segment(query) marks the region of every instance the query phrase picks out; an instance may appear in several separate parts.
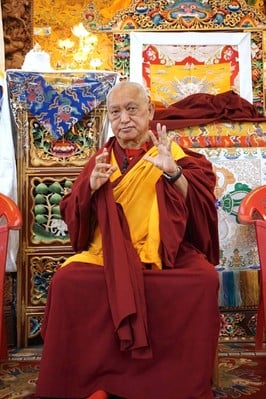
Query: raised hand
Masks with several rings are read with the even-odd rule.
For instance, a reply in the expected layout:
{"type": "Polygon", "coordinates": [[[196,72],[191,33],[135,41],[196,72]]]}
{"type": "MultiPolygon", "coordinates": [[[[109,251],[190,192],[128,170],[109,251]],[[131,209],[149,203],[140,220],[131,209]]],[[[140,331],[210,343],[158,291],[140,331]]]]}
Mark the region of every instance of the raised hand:
{"type": "Polygon", "coordinates": [[[154,133],[149,129],[149,134],[153,142],[154,146],[156,146],[158,150],[158,155],[152,157],[145,154],[144,159],[150,162],[155,166],[160,169],[164,172],[170,175],[172,174],[176,174],[178,168],[176,163],[172,156],[171,151],[171,145],[174,137],[167,137],[166,126],[159,123],[157,123],[157,131],[158,137],[156,137],[154,133]]]}
{"type": "Polygon", "coordinates": [[[117,168],[106,162],[106,161],[108,157],[108,152],[106,148],[104,148],[102,153],[95,157],[95,166],[91,174],[90,178],[90,182],[91,190],[94,191],[98,190],[103,184],[105,184],[112,174],[117,168]]]}

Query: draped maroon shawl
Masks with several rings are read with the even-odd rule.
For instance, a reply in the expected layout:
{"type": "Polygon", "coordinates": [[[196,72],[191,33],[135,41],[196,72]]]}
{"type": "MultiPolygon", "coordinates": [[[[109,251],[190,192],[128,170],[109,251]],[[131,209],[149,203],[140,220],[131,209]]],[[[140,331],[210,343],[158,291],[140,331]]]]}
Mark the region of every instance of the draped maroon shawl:
{"type": "Polygon", "coordinates": [[[179,101],[170,105],[166,108],[157,108],[155,112],[154,119],[151,123],[152,129],[159,122],[165,125],[169,129],[175,129],[205,124],[217,121],[246,121],[265,122],[266,118],[259,114],[255,106],[243,98],[233,91],[229,91],[215,95],[207,93],[198,93],[190,95],[179,101]]]}

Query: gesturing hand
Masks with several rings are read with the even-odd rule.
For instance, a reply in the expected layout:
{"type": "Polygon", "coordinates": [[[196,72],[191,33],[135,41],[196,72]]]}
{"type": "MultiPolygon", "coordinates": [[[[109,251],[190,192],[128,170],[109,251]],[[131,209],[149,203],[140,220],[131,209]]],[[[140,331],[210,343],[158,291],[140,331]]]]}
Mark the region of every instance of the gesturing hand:
{"type": "Polygon", "coordinates": [[[98,190],[104,183],[106,183],[112,174],[117,168],[106,162],[108,156],[108,152],[106,148],[104,148],[102,153],[95,157],[95,166],[93,170],[92,171],[90,178],[90,182],[91,190],[94,191],[98,190]]]}
{"type": "Polygon", "coordinates": [[[160,169],[164,172],[170,175],[172,174],[176,174],[177,170],[177,166],[175,161],[172,156],[171,151],[171,146],[173,139],[173,137],[168,138],[166,130],[166,126],[159,123],[157,123],[157,127],[158,139],[150,129],[149,134],[153,142],[154,146],[156,146],[158,150],[158,155],[152,157],[145,154],[144,159],[150,162],[155,166],[160,169]]]}

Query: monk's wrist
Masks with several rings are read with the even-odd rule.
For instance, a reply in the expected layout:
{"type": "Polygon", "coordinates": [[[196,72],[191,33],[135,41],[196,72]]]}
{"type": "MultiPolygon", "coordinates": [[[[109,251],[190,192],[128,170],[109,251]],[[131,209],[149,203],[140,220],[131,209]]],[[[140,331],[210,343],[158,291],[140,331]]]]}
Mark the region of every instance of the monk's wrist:
{"type": "Polygon", "coordinates": [[[181,177],[182,173],[182,168],[181,166],[177,166],[177,170],[174,172],[173,173],[169,172],[170,173],[163,172],[163,175],[167,181],[172,183],[176,181],[181,177]]]}

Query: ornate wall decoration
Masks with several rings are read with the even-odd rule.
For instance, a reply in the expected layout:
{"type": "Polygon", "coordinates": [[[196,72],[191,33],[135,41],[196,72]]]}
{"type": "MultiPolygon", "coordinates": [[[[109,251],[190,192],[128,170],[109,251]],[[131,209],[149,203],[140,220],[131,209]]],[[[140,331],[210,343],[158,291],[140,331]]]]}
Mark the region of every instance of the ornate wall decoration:
{"type": "Polygon", "coordinates": [[[130,73],[130,63],[131,35],[129,31],[138,31],[137,34],[141,34],[140,31],[151,32],[162,32],[171,31],[171,33],[188,31],[193,32],[206,32],[212,30],[221,33],[226,30],[228,32],[238,28],[243,32],[251,30],[251,37],[250,41],[252,70],[251,74],[253,93],[253,103],[261,114],[265,113],[263,77],[263,29],[266,25],[266,17],[262,12],[255,8],[248,7],[245,1],[234,2],[234,6],[230,1],[217,2],[219,1],[210,1],[203,4],[198,1],[177,1],[170,4],[166,1],[162,1],[158,4],[148,1],[141,11],[137,5],[133,5],[127,10],[122,10],[110,20],[108,26],[104,25],[99,26],[98,29],[116,29],[121,31],[114,36],[114,68],[123,76],[128,77],[130,73]],[[224,13],[222,17],[219,14],[224,13]]]}
{"type": "Polygon", "coordinates": [[[234,312],[226,311],[222,311],[221,316],[221,321],[220,342],[227,342],[251,340],[251,342],[256,330],[256,316],[253,310],[247,310],[245,311],[234,312]]]}
{"type": "Polygon", "coordinates": [[[36,245],[51,245],[55,243],[69,244],[69,240],[66,223],[61,218],[60,213],[59,204],[64,195],[71,189],[75,176],[69,176],[37,177],[37,176],[30,179],[29,184],[30,193],[29,204],[31,205],[30,209],[30,213],[28,218],[29,226],[27,241],[29,246],[36,245]]]}
{"type": "MultiPolygon", "coordinates": [[[[174,134],[176,142],[183,147],[196,148],[211,148],[222,147],[227,148],[263,147],[266,145],[266,122],[236,122],[232,123],[222,122],[214,122],[205,125],[201,125],[182,128],[177,131],[169,130],[169,133],[174,134]]],[[[266,151],[262,151],[262,156],[265,157],[266,151]]]]}
{"type": "Polygon", "coordinates": [[[117,74],[112,72],[94,72],[66,73],[52,72],[40,74],[40,73],[16,71],[8,71],[7,76],[10,98],[10,104],[19,137],[30,150],[27,154],[27,167],[68,165],[83,166],[88,159],[96,150],[104,139],[107,132],[105,98],[108,91],[113,85],[117,78],[117,74]]]}
{"type": "Polygon", "coordinates": [[[180,0],[174,1],[162,0],[155,2],[152,0],[146,0],[145,2],[133,1],[129,7],[121,9],[106,23],[102,20],[94,7],[90,5],[91,13],[91,17],[89,21],[84,20],[85,26],[90,30],[94,29],[102,31],[109,30],[137,30],[141,29],[150,30],[164,30],[173,31],[185,29],[192,30],[215,30],[237,28],[258,28],[266,23],[266,17],[260,10],[254,7],[249,7],[245,1],[239,0],[235,1],[227,0],[220,1],[215,0],[211,0],[204,2],[197,0],[186,1],[180,0]]]}
{"type": "Polygon", "coordinates": [[[266,5],[264,0],[247,0],[246,3],[250,6],[252,6],[256,8],[261,11],[261,12],[265,14],[266,12],[266,5]]]}
{"type": "Polygon", "coordinates": [[[92,69],[96,68],[114,70],[120,73],[122,78],[127,79],[130,73],[130,39],[127,33],[134,31],[189,31],[209,31],[252,30],[251,38],[252,54],[252,76],[254,92],[254,102],[260,113],[264,113],[263,63],[262,30],[266,25],[266,17],[264,13],[264,4],[262,0],[238,1],[225,0],[221,1],[211,0],[203,2],[198,0],[178,1],[161,0],[155,2],[151,0],[139,1],[105,0],[107,1],[97,0],[93,2],[72,0],[66,3],[62,0],[52,3],[48,0],[34,0],[34,43],[40,44],[41,48],[51,54],[51,64],[54,69],[92,69]],[[85,47],[81,50],[80,39],[73,34],[73,27],[82,23],[90,35],[94,35],[89,50],[85,47]]]}
{"type": "Polygon", "coordinates": [[[26,54],[32,47],[32,33],[33,29],[32,12],[33,1],[25,0],[1,0],[3,24],[4,37],[5,53],[5,65],[6,69],[15,68],[21,68],[26,54]]]}
{"type": "Polygon", "coordinates": [[[32,276],[29,289],[30,296],[29,299],[29,303],[33,305],[44,305],[47,299],[48,289],[52,278],[55,272],[65,260],[67,258],[64,256],[54,256],[44,255],[41,259],[37,256],[31,256],[29,260],[29,266],[31,270],[31,276],[32,276]]]}
{"type": "Polygon", "coordinates": [[[117,78],[117,73],[100,71],[88,72],[31,72],[19,70],[10,70],[6,72],[10,104],[17,150],[18,190],[18,200],[25,222],[21,237],[18,261],[18,282],[17,315],[19,328],[18,333],[18,346],[27,346],[40,340],[40,328],[49,282],[57,266],[73,252],[65,223],[61,219],[59,203],[64,194],[70,190],[73,182],[86,162],[96,151],[104,140],[108,127],[106,120],[106,94],[115,83],[117,78]]]}
{"type": "MultiPolygon", "coordinates": [[[[112,36],[108,32],[100,34],[87,32],[89,44],[80,37],[76,36],[73,32],[75,26],[79,26],[82,22],[83,18],[90,21],[91,17],[90,6],[87,0],[72,0],[68,1],[62,0],[53,1],[47,0],[34,0],[34,27],[33,36],[34,44],[38,43],[42,50],[50,54],[51,64],[52,68],[56,70],[74,70],[81,69],[85,70],[100,69],[113,70],[113,43],[112,36]],[[97,59],[102,60],[100,65],[95,64],[91,61],[97,59]]],[[[104,6],[97,0],[97,8],[104,10],[113,2],[109,0],[104,2],[104,6]]]]}
{"type": "Polygon", "coordinates": [[[194,150],[206,155],[213,165],[217,176],[217,182],[215,191],[217,203],[219,226],[220,256],[220,263],[217,267],[220,282],[219,299],[221,310],[221,326],[220,339],[232,341],[237,340],[251,340],[255,333],[256,308],[259,301],[259,261],[254,226],[239,224],[237,220],[237,211],[242,198],[253,188],[266,183],[266,159],[265,148],[208,148],[196,149],[194,150]]]}
{"type": "Polygon", "coordinates": [[[253,225],[242,225],[237,222],[237,212],[241,199],[253,188],[261,185],[266,184],[266,154],[265,147],[257,148],[199,148],[194,150],[203,154],[212,162],[217,176],[216,193],[219,224],[219,237],[221,248],[221,253],[219,269],[220,271],[244,270],[248,269],[253,270],[257,269],[259,265],[255,234],[253,225]]]}
{"type": "Polygon", "coordinates": [[[252,75],[253,97],[253,102],[261,114],[266,111],[265,86],[264,79],[264,57],[263,53],[264,49],[264,40],[262,31],[255,31],[251,33],[251,37],[252,71],[252,75]]]}

